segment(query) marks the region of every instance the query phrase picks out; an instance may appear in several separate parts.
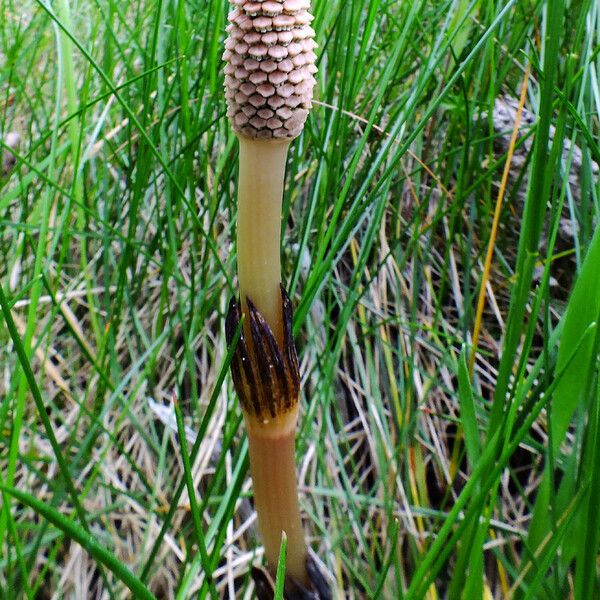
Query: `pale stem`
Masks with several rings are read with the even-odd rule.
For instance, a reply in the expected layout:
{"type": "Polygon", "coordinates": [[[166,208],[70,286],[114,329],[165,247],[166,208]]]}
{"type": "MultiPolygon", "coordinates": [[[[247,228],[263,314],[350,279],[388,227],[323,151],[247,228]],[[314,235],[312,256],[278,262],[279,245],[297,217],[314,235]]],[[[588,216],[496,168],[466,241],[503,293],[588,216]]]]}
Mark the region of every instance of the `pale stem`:
{"type": "Polygon", "coordinates": [[[297,482],[295,463],[295,432],[297,416],[297,408],[283,418],[266,426],[259,425],[254,417],[247,417],[250,463],[253,484],[255,507],[257,512],[260,530],[268,565],[273,573],[277,568],[282,532],[285,531],[287,538],[286,573],[304,586],[309,587],[306,571],[306,561],[307,553],[298,501],[297,482]]]}
{"type": "Polygon", "coordinates": [[[287,139],[282,141],[252,139],[239,135],[240,148],[239,161],[238,213],[237,234],[238,258],[238,272],[242,313],[244,313],[246,326],[248,322],[246,300],[248,296],[272,329],[275,338],[281,347],[283,343],[282,307],[280,289],[281,276],[280,253],[281,209],[287,153],[290,143],[287,139]]]}

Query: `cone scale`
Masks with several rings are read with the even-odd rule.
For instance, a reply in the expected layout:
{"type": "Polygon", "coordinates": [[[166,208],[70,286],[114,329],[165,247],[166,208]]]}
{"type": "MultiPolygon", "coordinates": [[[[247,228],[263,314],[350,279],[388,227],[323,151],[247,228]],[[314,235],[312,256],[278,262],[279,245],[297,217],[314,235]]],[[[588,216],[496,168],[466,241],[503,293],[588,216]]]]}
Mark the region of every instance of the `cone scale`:
{"type": "Polygon", "coordinates": [[[291,303],[281,283],[280,249],[281,209],[287,154],[292,140],[301,133],[310,108],[316,72],[314,32],[311,27],[310,0],[269,0],[261,1],[231,0],[233,11],[229,14],[225,50],[225,92],[230,123],[239,140],[239,164],[237,237],[239,300],[230,303],[226,326],[228,344],[232,341],[242,318],[243,326],[232,360],[232,377],[242,407],[248,438],[254,500],[267,563],[267,572],[253,572],[259,599],[273,597],[270,582],[275,574],[283,532],[287,539],[286,580],[286,599],[331,598],[328,587],[307,551],[298,500],[295,465],[295,441],[300,383],[297,357],[291,333],[292,315],[291,303]]]}

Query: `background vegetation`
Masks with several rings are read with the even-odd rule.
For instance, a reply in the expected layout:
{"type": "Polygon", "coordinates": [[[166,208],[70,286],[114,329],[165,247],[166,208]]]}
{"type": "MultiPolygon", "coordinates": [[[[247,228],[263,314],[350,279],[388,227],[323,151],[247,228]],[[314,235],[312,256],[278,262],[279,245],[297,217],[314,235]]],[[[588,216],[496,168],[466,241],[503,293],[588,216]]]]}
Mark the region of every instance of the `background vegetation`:
{"type": "MultiPolygon", "coordinates": [[[[600,391],[597,373],[600,291],[599,82],[600,4],[592,0],[330,0],[314,0],[315,27],[320,45],[317,100],[303,136],[292,147],[285,200],[284,273],[296,306],[295,323],[304,387],[298,455],[302,507],[311,543],[340,598],[531,598],[588,600],[599,596],[600,391]]],[[[0,490],[0,598],[250,598],[249,566],[262,558],[256,535],[239,407],[228,376],[223,314],[235,287],[234,247],[236,144],[226,121],[220,57],[228,6],[223,0],[0,0],[0,125],[6,162],[0,180],[0,490]],[[8,161],[8,132],[21,135],[14,166],[8,161]],[[195,484],[195,502],[190,502],[184,475],[195,484]]]]}

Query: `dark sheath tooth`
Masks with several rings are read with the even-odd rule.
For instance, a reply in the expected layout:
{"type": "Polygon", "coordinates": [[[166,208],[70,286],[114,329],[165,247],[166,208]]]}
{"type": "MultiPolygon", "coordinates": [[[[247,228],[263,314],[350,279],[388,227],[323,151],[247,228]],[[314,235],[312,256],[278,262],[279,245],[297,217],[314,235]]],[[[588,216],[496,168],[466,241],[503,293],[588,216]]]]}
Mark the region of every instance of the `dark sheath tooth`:
{"type": "MultiPolygon", "coordinates": [[[[283,317],[284,321],[284,348],[279,347],[268,324],[249,298],[247,298],[249,325],[252,340],[250,348],[242,328],[231,362],[231,370],[235,387],[244,411],[262,420],[274,418],[290,411],[298,401],[300,385],[300,376],[297,356],[292,336],[292,311],[291,302],[283,287],[281,287],[283,317]]],[[[231,299],[226,320],[226,336],[228,345],[232,344],[239,326],[241,315],[238,303],[231,299]]]]}

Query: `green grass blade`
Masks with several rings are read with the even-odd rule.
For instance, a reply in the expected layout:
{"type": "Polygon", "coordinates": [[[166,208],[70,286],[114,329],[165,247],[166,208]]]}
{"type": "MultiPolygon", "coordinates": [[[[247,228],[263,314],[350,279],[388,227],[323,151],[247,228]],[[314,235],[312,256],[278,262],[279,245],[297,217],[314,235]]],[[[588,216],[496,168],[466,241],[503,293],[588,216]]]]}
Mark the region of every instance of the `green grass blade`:
{"type": "Polygon", "coordinates": [[[18,333],[16,326],[12,317],[2,284],[0,282],[0,306],[24,374],[34,400],[38,414],[40,418],[58,464],[63,481],[83,528],[87,526],[85,513],[80,502],[66,461],[61,450],[46,411],[45,406],[25,349],[18,333]]]}
{"type": "MultiPolygon", "coordinates": [[[[577,513],[583,499],[589,490],[589,485],[584,485],[571,500],[558,520],[556,529],[548,534],[547,538],[541,543],[535,554],[539,561],[536,566],[536,573],[527,590],[523,600],[529,600],[540,597],[540,589],[549,568],[554,560],[558,548],[569,528],[569,527],[577,513]]],[[[531,563],[525,563],[527,567],[531,563]]]]}
{"type": "Polygon", "coordinates": [[[466,354],[466,347],[464,347],[458,365],[459,397],[461,422],[463,427],[464,437],[468,460],[472,468],[476,465],[480,455],[481,449],[481,440],[476,416],[474,399],[471,385],[466,354]]]}
{"type": "Polygon", "coordinates": [[[34,510],[79,544],[99,562],[104,565],[130,589],[136,598],[143,600],[156,600],[155,596],[143,584],[115,555],[99,544],[94,535],[88,532],[55,510],[33,496],[20,490],[6,486],[0,483],[0,489],[34,510]]]}
{"type": "MultiPolygon", "coordinates": [[[[579,343],[583,334],[591,324],[600,322],[600,227],[597,227],[586,257],[576,280],[565,314],[565,322],[558,354],[556,370],[562,370],[573,350],[579,343]]],[[[579,345],[578,353],[570,369],[567,369],[555,394],[552,407],[552,441],[554,453],[558,452],[576,408],[588,406],[592,381],[597,363],[597,341],[591,338],[583,345],[579,345]]]]}
{"type": "Polygon", "coordinates": [[[190,508],[195,529],[196,539],[198,545],[202,566],[208,585],[210,593],[212,598],[218,599],[219,596],[212,578],[212,570],[207,552],[204,534],[202,524],[202,515],[197,500],[195,487],[188,452],[186,434],[180,407],[176,398],[173,398],[176,418],[178,436],[181,447],[181,453],[184,469],[184,473],[186,485],[190,502],[190,508]]]}
{"type": "Polygon", "coordinates": [[[276,580],[274,600],[284,600],[285,577],[287,549],[287,537],[284,531],[282,532],[282,536],[276,574],[276,580]]]}
{"type": "Polygon", "coordinates": [[[591,404],[588,425],[583,453],[584,457],[582,470],[584,479],[589,474],[590,486],[581,511],[581,521],[583,530],[576,557],[575,600],[585,600],[600,596],[597,564],[600,538],[600,512],[598,508],[600,501],[600,379],[597,379],[597,386],[595,398],[591,404]]]}
{"type": "MultiPolygon", "coordinates": [[[[597,228],[571,295],[564,318],[564,323],[555,372],[565,371],[553,399],[550,424],[552,451],[556,457],[576,409],[585,410],[589,403],[591,387],[596,372],[597,356],[597,337],[586,337],[585,344],[581,342],[583,334],[590,326],[600,321],[600,295],[598,285],[600,278],[600,228],[597,228]],[[571,362],[570,357],[577,346],[577,357],[571,362]],[[570,367],[565,369],[566,362],[570,362],[570,367]]],[[[550,477],[550,472],[546,469],[534,510],[530,529],[529,544],[536,548],[552,527],[551,517],[548,511],[548,503],[552,493],[550,477]]],[[[566,489],[562,495],[569,502],[572,492],[566,489]]],[[[568,477],[572,487],[575,483],[575,477],[568,477]]]]}
{"type": "MultiPolygon", "coordinates": [[[[234,352],[242,330],[242,323],[240,323],[237,329],[221,368],[207,407],[204,417],[197,434],[197,438],[190,452],[190,462],[193,463],[197,456],[203,439],[210,422],[210,420],[215,410],[218,397],[220,393],[229,369],[234,352]]],[[[186,480],[183,478],[176,490],[171,500],[171,505],[158,535],[156,538],[143,567],[141,577],[143,582],[149,577],[161,543],[175,514],[179,500],[186,486],[186,480]]]]}

